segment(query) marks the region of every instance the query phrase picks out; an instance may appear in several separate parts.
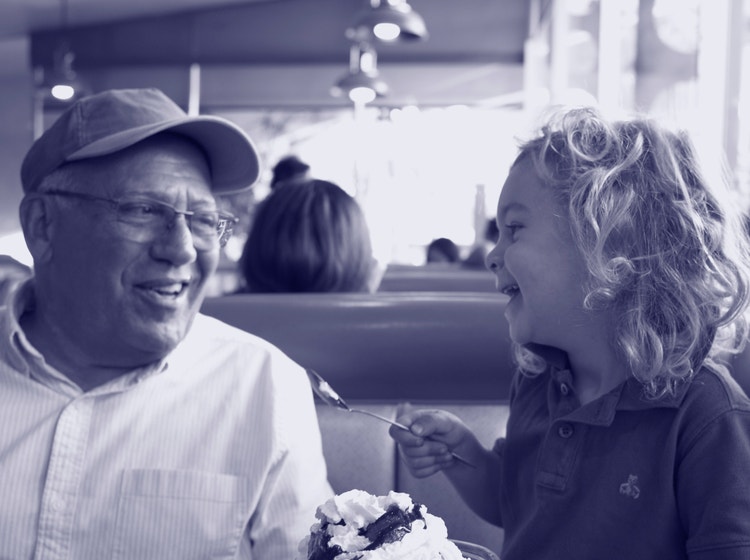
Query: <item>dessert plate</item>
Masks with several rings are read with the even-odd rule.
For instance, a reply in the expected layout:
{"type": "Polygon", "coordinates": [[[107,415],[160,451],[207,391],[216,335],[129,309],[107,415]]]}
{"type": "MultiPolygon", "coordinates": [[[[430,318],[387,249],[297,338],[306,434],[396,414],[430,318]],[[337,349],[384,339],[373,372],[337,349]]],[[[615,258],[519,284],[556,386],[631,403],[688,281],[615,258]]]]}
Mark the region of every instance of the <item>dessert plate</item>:
{"type": "Polygon", "coordinates": [[[500,560],[499,556],[489,549],[481,545],[464,541],[453,539],[451,539],[456,545],[467,560],[500,560]]]}

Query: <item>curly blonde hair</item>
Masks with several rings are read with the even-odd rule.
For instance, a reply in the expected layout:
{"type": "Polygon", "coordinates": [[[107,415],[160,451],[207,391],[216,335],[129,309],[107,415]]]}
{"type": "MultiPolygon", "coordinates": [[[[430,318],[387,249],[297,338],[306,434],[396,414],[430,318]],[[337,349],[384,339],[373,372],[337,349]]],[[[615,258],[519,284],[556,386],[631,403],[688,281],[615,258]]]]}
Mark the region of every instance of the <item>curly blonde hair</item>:
{"type": "MultiPolygon", "coordinates": [[[[750,254],[739,205],[730,203],[727,185],[709,184],[701,173],[694,149],[686,134],[671,132],[649,119],[608,122],[593,108],[580,108],[554,113],[536,137],[524,143],[514,164],[529,157],[543,182],[568,209],[572,234],[590,273],[584,305],[589,309],[610,308],[613,312],[613,347],[652,398],[672,394],[680,383],[688,380],[701,366],[723,368],[718,355],[741,350],[747,329],[744,313],[748,305],[750,277],[750,254]]],[[[516,345],[516,356],[521,370],[533,374],[546,364],[527,349],[516,345]]]]}

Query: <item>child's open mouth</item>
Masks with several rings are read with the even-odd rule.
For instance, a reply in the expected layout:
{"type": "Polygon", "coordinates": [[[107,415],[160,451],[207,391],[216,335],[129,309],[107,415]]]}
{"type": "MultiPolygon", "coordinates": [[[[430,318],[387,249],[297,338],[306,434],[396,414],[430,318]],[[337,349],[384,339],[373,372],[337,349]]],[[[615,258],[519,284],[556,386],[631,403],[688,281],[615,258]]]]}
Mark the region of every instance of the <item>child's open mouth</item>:
{"type": "Polygon", "coordinates": [[[500,289],[500,292],[511,298],[515,295],[520,291],[518,285],[516,284],[508,284],[500,289]]]}

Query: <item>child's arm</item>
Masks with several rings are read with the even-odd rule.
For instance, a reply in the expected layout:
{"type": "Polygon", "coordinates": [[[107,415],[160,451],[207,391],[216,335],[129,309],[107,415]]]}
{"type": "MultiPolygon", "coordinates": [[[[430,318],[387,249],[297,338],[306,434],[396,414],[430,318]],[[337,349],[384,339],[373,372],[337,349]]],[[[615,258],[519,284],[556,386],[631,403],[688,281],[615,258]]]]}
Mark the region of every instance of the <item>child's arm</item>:
{"type": "Polygon", "coordinates": [[[497,454],[483,447],[471,430],[456,415],[440,410],[414,410],[406,413],[398,418],[398,422],[410,428],[409,432],[397,427],[390,427],[390,434],[399,445],[402,456],[413,477],[424,478],[442,470],[469,507],[481,517],[491,523],[501,526],[500,503],[501,461],[497,454]],[[474,466],[469,466],[455,460],[451,452],[455,452],[474,466]]]}

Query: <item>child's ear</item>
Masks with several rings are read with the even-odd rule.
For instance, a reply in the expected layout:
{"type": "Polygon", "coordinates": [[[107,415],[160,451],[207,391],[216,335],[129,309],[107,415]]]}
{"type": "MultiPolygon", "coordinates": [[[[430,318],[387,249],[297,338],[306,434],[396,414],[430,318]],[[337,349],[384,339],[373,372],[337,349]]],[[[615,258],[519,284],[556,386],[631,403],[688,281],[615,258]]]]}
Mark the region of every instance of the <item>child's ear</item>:
{"type": "Polygon", "coordinates": [[[24,197],[21,203],[19,213],[21,225],[28,249],[32,256],[35,264],[48,261],[52,254],[52,240],[54,228],[53,210],[49,198],[42,196],[31,195],[24,197]]]}

